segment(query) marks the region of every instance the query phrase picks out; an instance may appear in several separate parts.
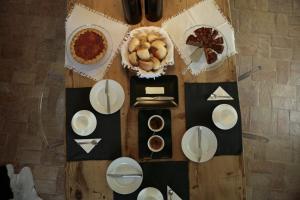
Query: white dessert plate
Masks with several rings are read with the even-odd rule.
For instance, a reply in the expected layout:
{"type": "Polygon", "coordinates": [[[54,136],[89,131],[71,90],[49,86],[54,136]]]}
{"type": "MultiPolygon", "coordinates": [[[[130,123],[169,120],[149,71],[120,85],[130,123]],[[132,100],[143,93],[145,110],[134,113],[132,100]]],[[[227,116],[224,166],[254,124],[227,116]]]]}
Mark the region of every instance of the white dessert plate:
{"type": "Polygon", "coordinates": [[[71,124],[73,131],[77,134],[81,136],[86,136],[91,134],[96,128],[97,124],[97,120],[95,116],[91,111],[85,110],[80,110],[72,117],[71,124]]]}
{"type": "Polygon", "coordinates": [[[121,85],[117,82],[113,80],[109,79],[108,88],[109,86],[108,92],[110,104],[110,113],[107,112],[107,100],[105,90],[106,80],[102,80],[96,83],[92,88],[90,92],[90,102],[93,108],[98,112],[102,114],[111,114],[116,112],[121,109],[125,99],[125,94],[123,89],[121,85]]]}
{"type": "Polygon", "coordinates": [[[232,128],[236,125],[238,119],[238,115],[235,109],[235,108],[228,104],[220,104],[214,109],[212,115],[212,119],[215,125],[219,128],[223,130],[228,130],[232,128]]]}
{"type": "Polygon", "coordinates": [[[138,195],[137,200],[164,200],[162,193],[157,189],[153,187],[147,187],[140,191],[140,193],[138,195]]]}
{"type": "Polygon", "coordinates": [[[139,177],[113,176],[109,176],[108,174],[126,175],[137,174],[143,174],[142,168],[141,167],[138,162],[131,158],[127,157],[121,157],[119,158],[114,160],[109,166],[107,170],[106,175],[107,182],[110,188],[114,191],[121,194],[129,194],[137,190],[140,186],[142,182],[143,178],[143,176],[139,177]]]}
{"type": "Polygon", "coordinates": [[[217,140],[215,135],[209,128],[202,126],[201,127],[201,151],[199,150],[198,143],[198,127],[200,126],[194,126],[187,130],[184,135],[182,139],[181,145],[183,152],[188,159],[194,162],[199,162],[199,157],[201,157],[200,162],[200,163],[205,162],[211,159],[214,155],[217,149],[217,140]]]}

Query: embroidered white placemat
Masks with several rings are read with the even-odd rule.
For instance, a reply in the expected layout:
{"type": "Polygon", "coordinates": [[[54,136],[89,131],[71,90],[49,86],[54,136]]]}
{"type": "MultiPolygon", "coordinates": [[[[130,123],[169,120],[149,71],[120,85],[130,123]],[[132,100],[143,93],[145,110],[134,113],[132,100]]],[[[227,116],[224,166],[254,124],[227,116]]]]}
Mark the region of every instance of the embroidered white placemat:
{"type": "Polygon", "coordinates": [[[65,63],[65,67],[73,70],[80,74],[89,78],[97,81],[102,79],[107,69],[111,64],[115,56],[118,52],[118,50],[129,28],[129,26],[119,21],[87,7],[81,4],[76,4],[73,9],[66,21],[65,32],[66,30],[66,40],[65,63]],[[106,54],[102,60],[99,63],[91,65],[83,65],[75,61],[70,55],[68,51],[70,41],[73,34],[79,29],[86,27],[92,27],[100,30],[105,36],[108,41],[108,48],[106,54]]]}
{"type": "Polygon", "coordinates": [[[190,32],[193,27],[195,28],[203,26],[207,26],[211,27],[216,28],[223,37],[226,44],[224,46],[226,49],[226,53],[225,58],[233,55],[237,53],[236,50],[235,45],[234,30],[232,26],[220,10],[220,9],[214,0],[203,0],[193,6],[187,10],[185,10],[181,13],[167,20],[162,24],[162,28],[168,32],[179,53],[181,57],[184,61],[186,65],[189,65],[189,69],[193,75],[196,75],[203,71],[208,70],[216,65],[208,65],[205,59],[201,59],[197,62],[190,64],[191,62],[190,56],[196,47],[194,47],[185,43],[189,32],[190,32]]]}

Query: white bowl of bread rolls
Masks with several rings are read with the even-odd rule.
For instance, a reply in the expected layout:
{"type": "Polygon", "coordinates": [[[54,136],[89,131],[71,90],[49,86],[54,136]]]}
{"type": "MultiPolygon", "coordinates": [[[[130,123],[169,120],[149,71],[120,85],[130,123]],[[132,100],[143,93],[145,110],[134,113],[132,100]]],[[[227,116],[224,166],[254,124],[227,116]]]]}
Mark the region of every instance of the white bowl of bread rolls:
{"type": "Polygon", "coordinates": [[[164,30],[159,27],[149,26],[151,27],[142,27],[135,29],[131,31],[121,47],[122,65],[126,68],[136,71],[137,75],[141,78],[155,78],[160,76],[164,74],[167,66],[174,65],[174,47],[172,42],[168,34],[164,30]]]}

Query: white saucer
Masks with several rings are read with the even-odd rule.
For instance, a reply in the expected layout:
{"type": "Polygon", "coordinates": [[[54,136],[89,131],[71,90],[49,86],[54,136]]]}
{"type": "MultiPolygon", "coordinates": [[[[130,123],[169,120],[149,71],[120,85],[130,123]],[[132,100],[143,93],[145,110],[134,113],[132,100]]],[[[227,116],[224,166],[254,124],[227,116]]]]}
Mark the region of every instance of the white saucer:
{"type": "Polygon", "coordinates": [[[162,193],[157,189],[153,187],[149,187],[145,188],[141,191],[140,192],[138,195],[137,200],[164,200],[162,193]]]}
{"type": "MultiPolygon", "coordinates": [[[[181,145],[183,152],[187,158],[191,160],[191,161],[198,162],[199,152],[200,152],[198,146],[198,127],[200,126],[194,126],[187,130],[182,139],[181,145]]],[[[205,162],[211,159],[214,155],[217,149],[217,141],[216,137],[212,131],[208,128],[203,126],[201,126],[201,156],[200,163],[205,162]]]]}
{"type": "Polygon", "coordinates": [[[111,114],[117,112],[122,106],[124,102],[125,98],[125,94],[123,89],[121,85],[117,82],[113,80],[109,79],[109,93],[111,112],[109,113],[107,111],[107,100],[106,96],[105,91],[106,80],[102,80],[96,83],[92,88],[90,92],[90,102],[93,108],[98,112],[103,114],[111,114]]]}
{"type": "Polygon", "coordinates": [[[72,128],[75,133],[81,136],[86,136],[91,134],[95,130],[97,125],[97,121],[95,115],[91,112],[87,110],[81,110],[77,112],[76,112],[72,118],[71,123],[72,128]]]}
{"type": "MultiPolygon", "coordinates": [[[[114,177],[106,175],[107,182],[110,188],[114,191],[121,194],[129,194],[137,190],[140,186],[142,182],[143,178],[143,176],[139,177],[114,177]]],[[[114,160],[109,166],[107,170],[106,174],[137,174],[143,174],[142,169],[139,164],[138,162],[131,158],[127,157],[121,157],[119,158],[114,160]]]]}
{"type": "Polygon", "coordinates": [[[238,115],[235,109],[235,108],[230,105],[226,104],[220,104],[214,109],[212,115],[212,119],[215,125],[219,128],[223,130],[227,130],[233,128],[236,124],[238,119],[238,115]]]}

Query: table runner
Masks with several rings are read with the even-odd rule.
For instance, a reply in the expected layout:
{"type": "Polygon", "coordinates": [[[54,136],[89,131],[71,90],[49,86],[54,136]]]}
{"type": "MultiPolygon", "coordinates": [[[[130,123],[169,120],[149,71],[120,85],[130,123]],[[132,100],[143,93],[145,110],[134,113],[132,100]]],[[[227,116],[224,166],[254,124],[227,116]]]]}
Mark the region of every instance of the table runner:
{"type": "Polygon", "coordinates": [[[215,155],[237,155],[241,154],[242,150],[242,139],[241,118],[239,102],[238,95],[237,82],[228,82],[226,83],[185,83],[185,97],[186,119],[186,129],[198,125],[206,126],[213,131],[217,138],[218,143],[218,147],[215,155]],[[231,105],[235,108],[238,114],[238,120],[236,125],[232,129],[226,130],[221,130],[215,126],[212,120],[212,113],[214,108],[218,105],[223,103],[231,105]],[[227,93],[235,99],[233,100],[207,101],[207,98],[216,90],[218,86],[221,86],[227,93]]]}
{"type": "Polygon", "coordinates": [[[117,158],[121,156],[121,142],[120,119],[120,111],[113,114],[108,115],[104,115],[99,113],[93,109],[90,103],[89,98],[90,88],[66,88],[66,134],[67,156],[67,161],[88,160],[112,160],[117,158]],[[96,117],[97,121],[97,126],[95,131],[91,135],[83,137],[78,135],[73,132],[71,125],[71,120],[74,114],[80,110],[88,110],[92,112],[96,117]],[[87,139],[89,138],[101,138],[102,140],[87,154],[73,139],[87,139]]]}
{"type": "MultiPolygon", "coordinates": [[[[69,37],[75,29],[83,25],[97,25],[105,29],[110,35],[112,40],[112,44],[108,44],[112,51],[110,55],[106,60],[101,66],[83,66],[75,62],[73,62],[68,56],[66,51],[65,56],[65,67],[73,70],[80,74],[89,78],[97,81],[102,79],[107,69],[111,64],[122,42],[124,37],[129,29],[129,26],[100,12],[91,9],[81,4],[76,4],[70,14],[66,21],[66,25],[65,29],[66,33],[66,42],[68,41],[69,37]]],[[[66,50],[68,48],[66,45],[66,50]]]]}
{"type": "Polygon", "coordinates": [[[132,200],[136,199],[139,192],[143,189],[147,187],[154,187],[160,190],[166,200],[167,200],[167,185],[171,187],[183,200],[189,200],[189,181],[188,162],[184,161],[170,161],[166,162],[148,162],[140,163],[143,170],[143,176],[144,174],[142,185],[138,189],[138,190],[128,195],[124,195],[118,194],[114,192],[114,200],[132,200]]]}
{"type": "Polygon", "coordinates": [[[227,44],[227,56],[233,55],[236,53],[234,33],[234,29],[227,19],[223,14],[218,6],[214,0],[204,0],[197,3],[190,8],[167,20],[162,24],[162,28],[166,30],[169,34],[182,59],[183,59],[186,65],[189,65],[189,70],[190,68],[192,74],[196,75],[203,71],[208,69],[207,63],[192,63],[190,66],[191,61],[190,56],[195,48],[185,44],[186,39],[185,36],[185,32],[192,27],[199,25],[202,26],[209,26],[217,28],[217,30],[221,32],[227,44]]]}

